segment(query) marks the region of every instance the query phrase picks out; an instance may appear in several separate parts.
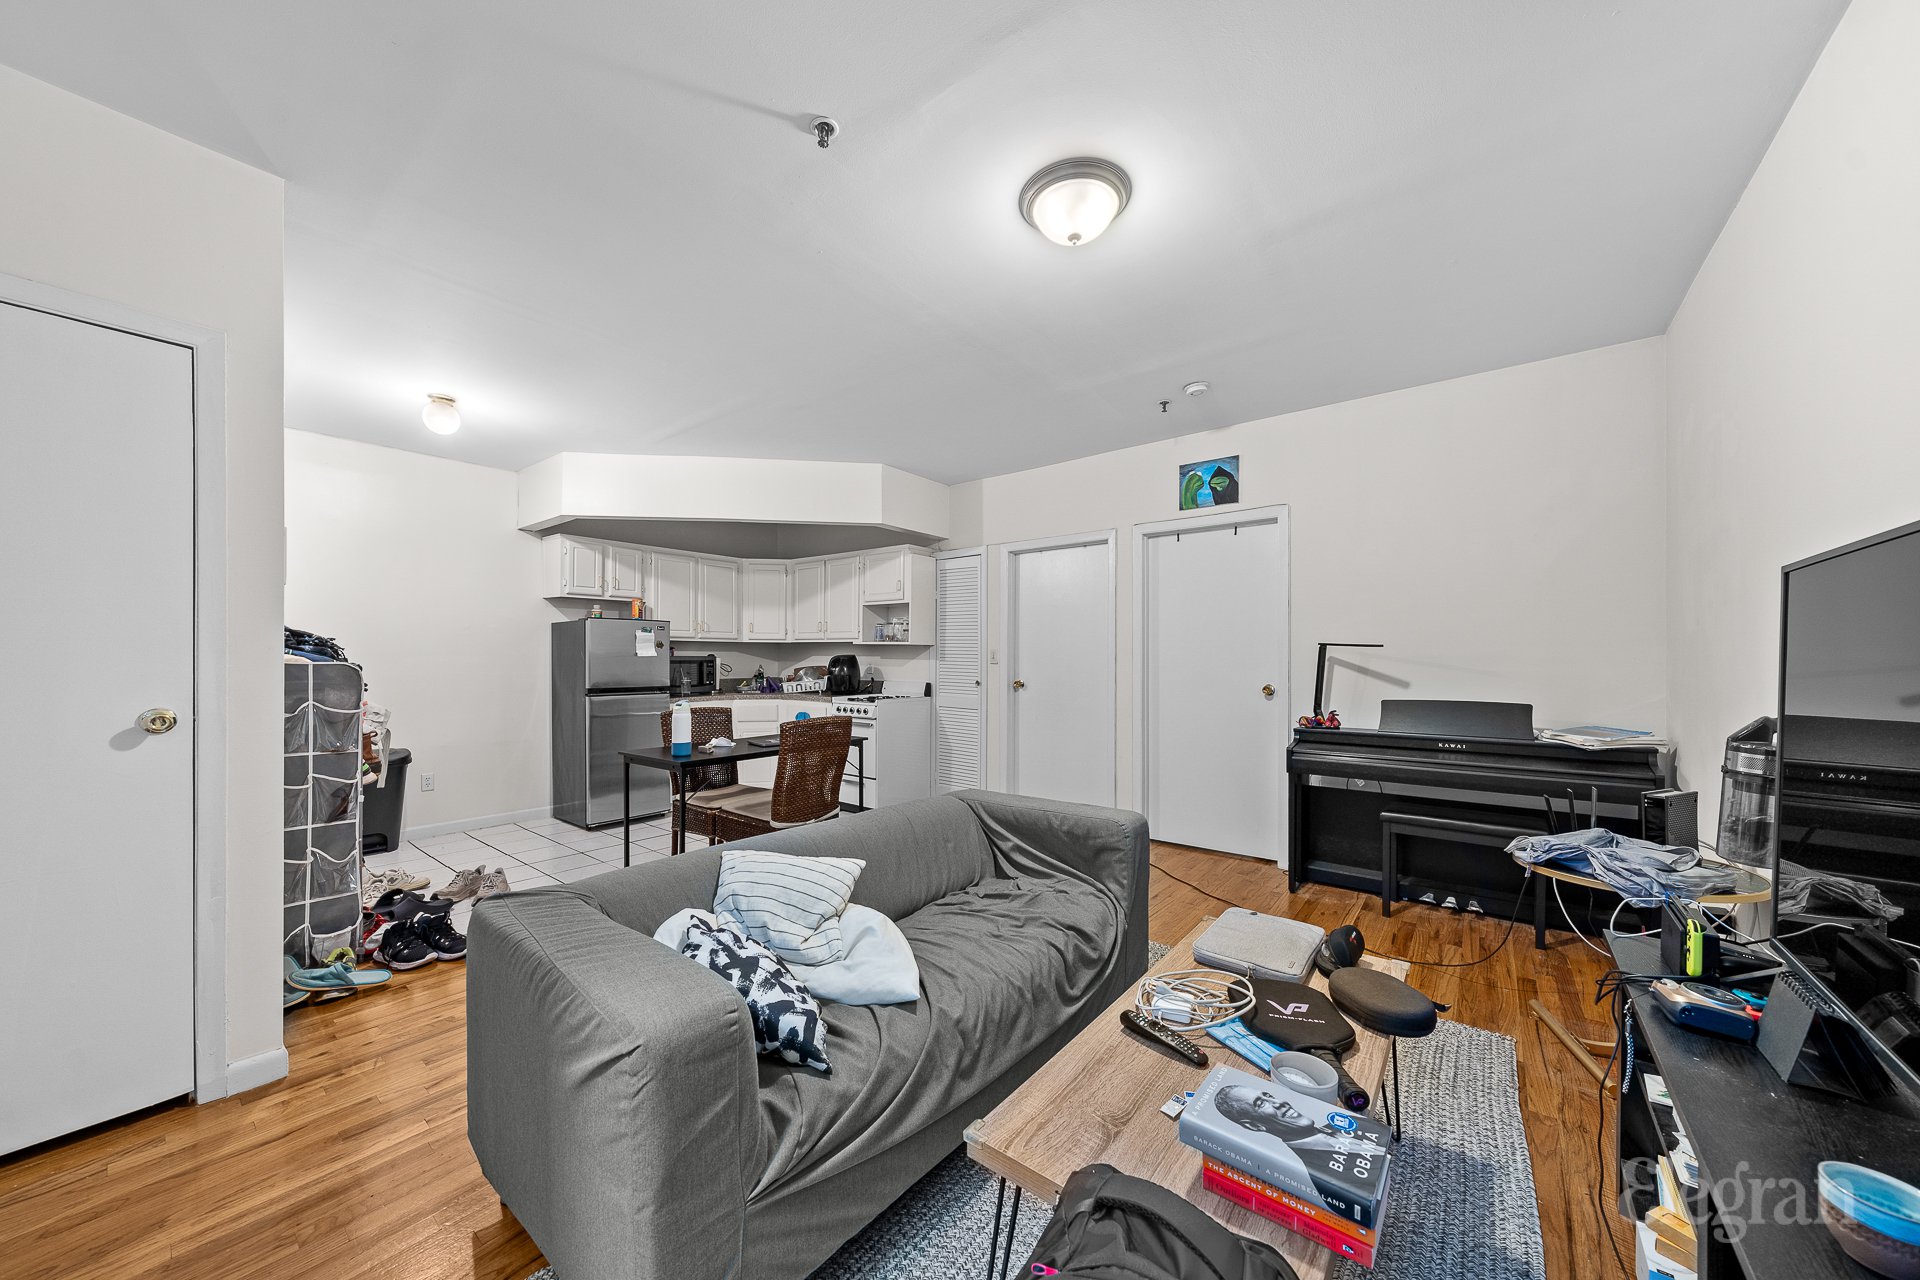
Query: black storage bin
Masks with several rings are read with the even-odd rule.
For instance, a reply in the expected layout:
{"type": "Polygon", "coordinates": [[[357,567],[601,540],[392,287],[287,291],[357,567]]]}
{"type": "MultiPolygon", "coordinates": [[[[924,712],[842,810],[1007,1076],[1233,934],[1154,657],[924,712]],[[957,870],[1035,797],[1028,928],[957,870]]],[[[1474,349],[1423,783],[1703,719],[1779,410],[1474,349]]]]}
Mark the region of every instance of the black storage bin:
{"type": "Polygon", "coordinates": [[[361,788],[362,808],[362,829],[361,852],[363,856],[394,851],[400,846],[407,775],[411,754],[407,748],[390,749],[384,775],[385,786],[370,784],[361,788]]]}

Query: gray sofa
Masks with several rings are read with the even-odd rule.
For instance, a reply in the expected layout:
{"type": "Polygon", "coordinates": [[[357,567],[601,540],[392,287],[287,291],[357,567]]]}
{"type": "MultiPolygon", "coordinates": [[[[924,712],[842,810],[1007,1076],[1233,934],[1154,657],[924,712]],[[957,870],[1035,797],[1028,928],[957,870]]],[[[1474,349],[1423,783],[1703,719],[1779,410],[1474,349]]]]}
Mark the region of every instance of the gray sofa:
{"type": "Polygon", "coordinates": [[[983,792],[961,792],[740,842],[740,847],[867,860],[852,900],[888,914],[912,942],[923,990],[916,1004],[876,1007],[825,1006],[831,1076],[757,1057],[744,1002],[724,980],[651,940],[651,931],[678,909],[712,906],[720,855],[709,849],[581,881],[482,901],[471,920],[468,968],[468,1133],[484,1174],[565,1280],[800,1280],[960,1143],[965,1125],[989,1111],[1146,970],[1148,838],[1144,819],[1134,813],[983,792]]]}

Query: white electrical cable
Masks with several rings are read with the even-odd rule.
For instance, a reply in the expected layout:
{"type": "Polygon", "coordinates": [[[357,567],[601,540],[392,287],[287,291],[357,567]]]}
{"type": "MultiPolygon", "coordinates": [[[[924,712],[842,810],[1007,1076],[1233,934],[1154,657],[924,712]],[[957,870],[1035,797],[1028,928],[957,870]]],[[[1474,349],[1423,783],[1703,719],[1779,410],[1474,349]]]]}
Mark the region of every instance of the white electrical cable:
{"type": "Polygon", "coordinates": [[[1197,968],[1154,975],[1142,981],[1136,991],[1136,1010],[1144,1016],[1162,1021],[1177,1030],[1200,1030],[1234,1021],[1250,1010],[1254,1003],[1251,989],[1246,980],[1212,969],[1197,968]]]}
{"type": "Polygon", "coordinates": [[[1574,922],[1570,912],[1567,908],[1561,895],[1560,882],[1556,879],[1552,879],[1555,897],[1561,908],[1563,915],[1578,938],[1590,948],[1604,956],[1610,956],[1609,952],[1594,943],[1585,936],[1574,922]]]}

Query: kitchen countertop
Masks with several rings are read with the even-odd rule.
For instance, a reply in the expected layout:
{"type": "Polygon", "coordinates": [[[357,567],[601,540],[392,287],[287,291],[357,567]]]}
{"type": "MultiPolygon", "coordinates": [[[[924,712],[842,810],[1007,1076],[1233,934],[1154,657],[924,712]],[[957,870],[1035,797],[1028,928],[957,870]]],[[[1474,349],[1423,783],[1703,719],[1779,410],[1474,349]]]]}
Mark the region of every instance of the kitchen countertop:
{"type": "Polygon", "coordinates": [[[830,702],[835,695],[819,692],[768,693],[752,692],[736,692],[705,695],[693,695],[683,700],[693,703],[728,701],[744,699],[802,700],[830,702]]]}

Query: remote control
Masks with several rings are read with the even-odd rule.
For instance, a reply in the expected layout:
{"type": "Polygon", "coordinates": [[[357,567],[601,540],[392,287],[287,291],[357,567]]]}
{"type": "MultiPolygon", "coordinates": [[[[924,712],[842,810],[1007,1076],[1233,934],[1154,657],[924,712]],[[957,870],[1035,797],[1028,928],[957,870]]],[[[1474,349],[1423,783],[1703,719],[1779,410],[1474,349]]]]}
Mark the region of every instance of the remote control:
{"type": "Polygon", "coordinates": [[[1194,1042],[1158,1021],[1144,1016],[1134,1010],[1124,1010],[1120,1016],[1122,1025],[1138,1036],[1171,1050],[1195,1066],[1205,1068],[1208,1064],[1207,1054],[1194,1042]]]}

